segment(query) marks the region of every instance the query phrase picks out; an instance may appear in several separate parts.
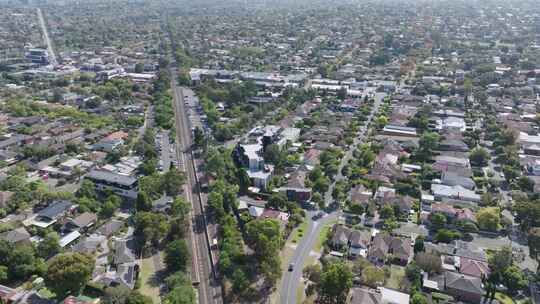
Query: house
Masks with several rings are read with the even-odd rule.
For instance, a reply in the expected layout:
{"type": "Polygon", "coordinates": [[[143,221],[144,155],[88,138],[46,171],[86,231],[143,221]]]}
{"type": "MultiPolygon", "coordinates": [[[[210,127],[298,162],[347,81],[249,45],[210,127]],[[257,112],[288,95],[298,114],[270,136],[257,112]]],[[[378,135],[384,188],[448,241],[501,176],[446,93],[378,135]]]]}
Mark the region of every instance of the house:
{"type": "Polygon", "coordinates": [[[350,290],[346,303],[353,304],[409,304],[410,299],[409,295],[392,289],[381,287],[377,289],[373,289],[361,288],[355,287],[350,290]]]}
{"type": "Polygon", "coordinates": [[[482,279],[486,279],[489,275],[490,271],[488,263],[484,261],[480,261],[472,259],[466,258],[460,258],[459,272],[463,274],[482,279]]]}
{"type": "Polygon", "coordinates": [[[122,221],[112,219],[98,228],[96,232],[108,238],[115,234],[123,228],[125,223],[122,221]]]}
{"type": "Polygon", "coordinates": [[[374,237],[371,245],[368,251],[368,259],[375,264],[384,264],[384,263],[390,255],[395,263],[402,265],[407,265],[412,255],[412,247],[410,239],[404,238],[394,237],[386,233],[379,233],[374,237]]]}
{"type": "Polygon", "coordinates": [[[308,171],[306,170],[299,169],[289,176],[287,184],[283,187],[281,187],[274,190],[285,194],[289,201],[293,201],[301,203],[309,201],[311,199],[312,189],[305,186],[305,182],[307,177],[308,171]]]}
{"type": "Polygon", "coordinates": [[[285,224],[288,222],[289,214],[277,210],[269,209],[264,209],[264,210],[260,216],[260,218],[265,219],[275,219],[279,221],[280,223],[285,224]]]}
{"type": "Polygon", "coordinates": [[[0,235],[0,240],[3,240],[15,245],[24,244],[30,244],[30,240],[31,236],[29,232],[23,227],[21,227],[16,229],[2,233],[0,235]]]}
{"type": "Polygon", "coordinates": [[[97,170],[93,169],[85,177],[93,182],[95,186],[98,191],[112,190],[116,194],[123,197],[130,199],[136,199],[138,191],[137,184],[137,178],[116,173],[102,170],[97,170]]]}
{"type": "Polygon", "coordinates": [[[469,148],[467,144],[461,140],[455,139],[444,139],[446,140],[442,140],[439,144],[438,149],[442,151],[454,151],[465,152],[469,151],[469,148]]]}
{"type": "Polygon", "coordinates": [[[81,231],[86,230],[92,226],[97,222],[97,215],[94,213],[86,212],[74,218],[69,220],[66,224],[66,229],[69,230],[79,230],[81,231]]]}
{"type": "Polygon", "coordinates": [[[81,240],[71,248],[75,252],[83,253],[88,254],[93,254],[97,252],[102,244],[108,240],[105,236],[98,234],[93,234],[81,240]]]}
{"type": "Polygon", "coordinates": [[[349,293],[347,303],[352,304],[382,304],[382,295],[378,291],[370,289],[362,288],[352,288],[349,293]]]}
{"type": "Polygon", "coordinates": [[[470,168],[470,163],[468,158],[451,156],[447,155],[439,155],[435,157],[435,162],[433,165],[434,168],[440,168],[442,172],[447,170],[442,170],[442,168],[453,166],[457,167],[470,168]]]}
{"type": "Polygon", "coordinates": [[[462,301],[472,303],[481,303],[484,293],[484,289],[480,278],[448,271],[446,271],[444,277],[444,286],[445,292],[452,296],[456,299],[462,301]]]}
{"type": "Polygon", "coordinates": [[[455,172],[449,171],[445,171],[447,172],[442,172],[441,177],[441,184],[449,186],[460,186],[469,190],[474,190],[474,189],[476,185],[474,181],[471,178],[463,176],[460,175],[455,172]]]}
{"type": "Polygon", "coordinates": [[[345,226],[337,224],[333,226],[332,231],[332,236],[330,240],[330,243],[334,249],[339,250],[344,248],[348,246],[349,240],[350,230],[346,227],[345,226]]]}
{"type": "Polygon", "coordinates": [[[452,199],[461,201],[472,202],[481,202],[481,196],[477,194],[473,191],[463,187],[459,185],[454,186],[450,186],[438,184],[431,184],[431,190],[436,200],[448,199],[452,199]]]}
{"type": "Polygon", "coordinates": [[[38,212],[36,217],[33,222],[33,225],[42,228],[46,228],[55,223],[60,219],[64,217],[76,207],[72,202],[65,200],[60,201],[56,201],[51,204],[47,207],[38,212]]]}
{"type": "Polygon", "coordinates": [[[349,252],[350,256],[356,257],[357,256],[362,256],[367,257],[367,250],[369,246],[371,239],[371,232],[364,230],[363,231],[357,230],[353,230],[349,236],[349,247],[350,245],[349,252]]]}
{"type": "Polygon", "coordinates": [[[356,185],[351,189],[350,194],[350,199],[351,205],[355,205],[366,206],[368,205],[373,195],[372,191],[367,189],[362,185],[356,185]]]}
{"type": "Polygon", "coordinates": [[[382,303],[385,304],[409,304],[410,299],[410,295],[399,291],[383,287],[378,287],[379,292],[380,291],[382,298],[382,303]]]}
{"type": "Polygon", "coordinates": [[[173,198],[169,196],[165,195],[162,195],[161,197],[153,202],[152,208],[154,212],[168,213],[170,210],[171,206],[173,202],[173,198]]]}
{"type": "Polygon", "coordinates": [[[134,242],[133,238],[125,239],[115,238],[113,242],[112,250],[113,254],[110,270],[100,274],[93,278],[93,281],[109,286],[115,286],[122,285],[130,289],[135,288],[135,282],[138,276],[139,270],[138,260],[134,252],[134,242]]]}
{"type": "Polygon", "coordinates": [[[395,125],[392,125],[388,124],[383,128],[382,133],[386,135],[396,136],[409,137],[417,137],[418,135],[416,129],[411,127],[407,127],[395,125]]]}

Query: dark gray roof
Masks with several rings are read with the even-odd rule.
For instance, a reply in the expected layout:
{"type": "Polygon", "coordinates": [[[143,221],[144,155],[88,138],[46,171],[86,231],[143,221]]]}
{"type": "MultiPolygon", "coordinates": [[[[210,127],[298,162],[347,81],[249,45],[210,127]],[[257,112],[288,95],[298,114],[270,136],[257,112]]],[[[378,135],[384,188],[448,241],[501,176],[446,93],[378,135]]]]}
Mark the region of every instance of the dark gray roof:
{"type": "Polygon", "coordinates": [[[93,179],[91,180],[103,181],[117,184],[127,186],[131,186],[137,182],[137,179],[133,177],[119,174],[101,170],[92,170],[85,176],[88,178],[93,179]]]}
{"type": "Polygon", "coordinates": [[[73,205],[74,204],[69,201],[64,200],[62,201],[57,201],[47,207],[39,212],[38,211],[38,216],[41,217],[48,218],[52,220],[56,219],[66,213],[73,205]]]}
{"type": "Polygon", "coordinates": [[[128,240],[120,239],[114,241],[114,264],[118,265],[121,264],[128,263],[132,263],[136,261],[136,259],[133,250],[134,247],[133,240],[128,240]]]}

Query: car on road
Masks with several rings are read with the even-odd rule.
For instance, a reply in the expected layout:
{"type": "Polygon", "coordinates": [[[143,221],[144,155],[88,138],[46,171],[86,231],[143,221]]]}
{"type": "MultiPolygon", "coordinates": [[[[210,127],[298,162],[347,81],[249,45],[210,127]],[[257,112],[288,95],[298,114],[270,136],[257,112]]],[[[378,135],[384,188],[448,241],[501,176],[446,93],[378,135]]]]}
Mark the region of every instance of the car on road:
{"type": "Polygon", "coordinates": [[[324,217],[325,213],[321,211],[317,213],[312,217],[313,220],[317,220],[323,217],[324,217]]]}
{"type": "Polygon", "coordinates": [[[294,267],[294,263],[290,263],[288,269],[288,271],[293,271],[294,267]]]}

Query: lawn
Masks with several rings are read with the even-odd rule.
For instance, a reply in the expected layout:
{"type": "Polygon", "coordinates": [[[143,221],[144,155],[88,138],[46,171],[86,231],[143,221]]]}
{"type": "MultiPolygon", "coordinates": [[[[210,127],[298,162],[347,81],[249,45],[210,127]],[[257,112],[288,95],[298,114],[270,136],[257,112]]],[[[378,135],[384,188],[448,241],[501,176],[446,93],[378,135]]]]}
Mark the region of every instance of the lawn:
{"type": "Polygon", "coordinates": [[[141,294],[148,296],[152,299],[153,303],[156,304],[161,303],[159,284],[156,284],[155,271],[154,264],[151,257],[142,260],[141,270],[140,275],[140,279],[141,285],[140,290],[141,294]]]}
{"type": "Polygon", "coordinates": [[[293,242],[294,243],[298,243],[301,239],[306,231],[308,227],[308,225],[306,221],[304,220],[298,227],[293,230],[290,236],[289,240],[293,242]]]}
{"type": "Polygon", "coordinates": [[[390,276],[387,280],[386,284],[385,284],[387,288],[398,290],[400,289],[401,283],[403,279],[405,276],[405,268],[400,266],[395,265],[391,265],[390,272],[390,276]]]}
{"type": "Polygon", "coordinates": [[[331,222],[324,226],[320,231],[319,235],[315,244],[313,250],[317,252],[321,252],[323,246],[327,239],[328,235],[328,233],[333,225],[335,224],[335,222],[331,222]]]}

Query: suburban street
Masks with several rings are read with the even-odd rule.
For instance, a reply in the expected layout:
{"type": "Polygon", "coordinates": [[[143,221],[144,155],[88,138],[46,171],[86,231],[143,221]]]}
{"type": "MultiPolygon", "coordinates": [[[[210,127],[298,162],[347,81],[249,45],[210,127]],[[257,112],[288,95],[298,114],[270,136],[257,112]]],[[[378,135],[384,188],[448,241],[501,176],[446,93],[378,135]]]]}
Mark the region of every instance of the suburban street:
{"type": "MultiPolygon", "coordinates": [[[[303,272],[304,263],[308,257],[323,227],[327,224],[339,218],[339,211],[335,210],[316,221],[312,220],[313,215],[317,212],[312,211],[307,212],[306,219],[308,226],[303,237],[298,244],[292,257],[286,264],[295,264],[293,271],[288,271],[283,274],[279,291],[280,295],[280,304],[292,304],[296,303],[297,297],[297,291],[299,287],[303,272]]],[[[334,181],[330,185],[329,189],[325,195],[325,202],[328,207],[332,201],[332,192],[337,181],[346,179],[341,173],[342,169],[349,161],[352,157],[355,149],[364,139],[370,123],[377,112],[387,93],[375,93],[374,99],[375,101],[372,110],[365,123],[360,129],[358,136],[354,139],[354,143],[346,152],[340,163],[339,169],[334,181]]]]}
{"type": "Polygon", "coordinates": [[[192,253],[192,279],[198,291],[199,303],[203,304],[210,303],[222,303],[221,290],[220,285],[215,282],[213,277],[210,256],[209,240],[206,234],[206,224],[204,210],[198,194],[198,186],[195,176],[193,158],[190,150],[191,144],[191,131],[184,106],[184,98],[182,90],[178,85],[175,76],[178,72],[173,68],[171,71],[171,86],[173,91],[176,134],[176,148],[177,158],[179,159],[180,169],[184,171],[186,175],[185,194],[187,201],[191,203],[192,208],[191,213],[190,238],[192,253]]]}
{"type": "Polygon", "coordinates": [[[49,58],[50,64],[54,67],[58,65],[58,63],[51,41],[49,37],[48,32],[42,12],[40,8],[37,8],[37,13],[39,21],[42,31],[45,42],[47,46],[47,49],[49,54],[49,58]]]}
{"type": "Polygon", "coordinates": [[[311,211],[307,213],[306,219],[308,226],[303,237],[298,244],[292,258],[286,264],[294,264],[294,268],[293,271],[284,272],[281,282],[279,304],[291,304],[296,303],[297,291],[300,285],[300,281],[302,277],[304,263],[308,257],[317,240],[322,228],[327,224],[338,219],[338,212],[331,213],[318,220],[314,221],[311,219],[316,212],[311,211]]]}

